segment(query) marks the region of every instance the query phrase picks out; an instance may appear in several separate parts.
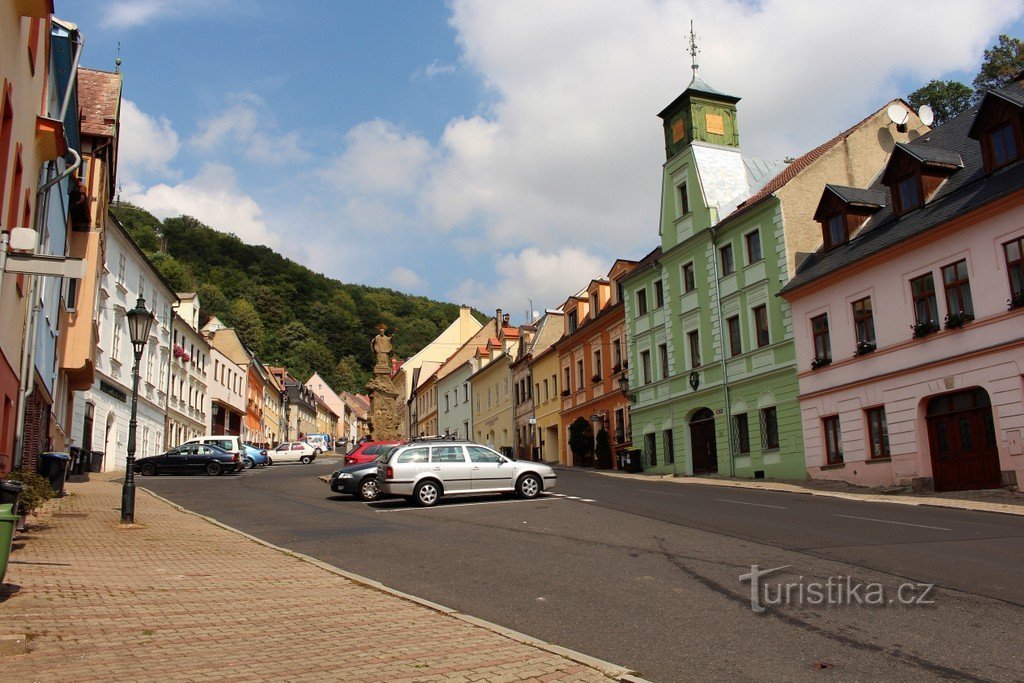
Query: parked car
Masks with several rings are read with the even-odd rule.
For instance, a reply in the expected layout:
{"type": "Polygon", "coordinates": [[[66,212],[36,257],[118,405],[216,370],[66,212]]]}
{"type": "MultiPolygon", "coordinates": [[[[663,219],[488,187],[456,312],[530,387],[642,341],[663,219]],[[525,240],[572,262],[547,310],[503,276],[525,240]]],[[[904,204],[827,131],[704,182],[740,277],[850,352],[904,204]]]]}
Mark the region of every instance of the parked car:
{"type": "Polygon", "coordinates": [[[248,444],[243,444],[244,453],[243,458],[244,468],[249,469],[266,466],[271,462],[266,450],[248,444]]]}
{"type": "Polygon", "coordinates": [[[316,455],[320,455],[323,451],[331,450],[331,444],[330,435],[326,434],[306,434],[303,440],[314,448],[316,455]]]}
{"type": "Polygon", "coordinates": [[[376,481],[378,456],[373,461],[343,467],[331,475],[330,482],[330,488],[334,492],[353,496],[365,502],[371,502],[379,499],[382,495],[376,481]]]}
{"type": "Polygon", "coordinates": [[[528,461],[516,461],[480,444],[435,437],[424,439],[415,439],[394,449],[379,460],[377,467],[377,483],[383,494],[403,496],[419,506],[434,506],[443,496],[503,492],[514,492],[521,498],[532,499],[555,486],[558,477],[549,465],[528,461]]]}
{"type": "Polygon", "coordinates": [[[293,442],[284,442],[268,453],[272,464],[283,462],[300,462],[307,464],[313,462],[318,454],[317,449],[303,441],[297,441],[293,442]]]}
{"type": "Polygon", "coordinates": [[[210,445],[218,447],[231,453],[237,453],[244,461],[245,453],[244,444],[239,436],[231,435],[208,435],[193,438],[186,441],[181,444],[195,444],[210,445]]]}
{"type": "Polygon", "coordinates": [[[387,452],[394,446],[401,443],[401,441],[366,441],[358,445],[345,455],[344,460],[344,466],[360,464],[376,461],[380,454],[387,452]]]}
{"type": "Polygon", "coordinates": [[[177,474],[203,472],[210,476],[236,472],[244,468],[243,458],[237,453],[232,453],[213,445],[196,444],[186,443],[159,455],[136,459],[134,468],[140,475],[149,476],[161,474],[177,474]]]}

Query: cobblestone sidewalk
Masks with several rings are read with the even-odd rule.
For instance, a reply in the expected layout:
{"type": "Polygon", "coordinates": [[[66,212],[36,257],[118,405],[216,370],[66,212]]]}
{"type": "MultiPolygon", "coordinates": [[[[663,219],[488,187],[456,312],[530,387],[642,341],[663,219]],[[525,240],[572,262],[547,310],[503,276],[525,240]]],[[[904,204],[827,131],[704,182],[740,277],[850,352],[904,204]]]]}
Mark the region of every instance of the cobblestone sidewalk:
{"type": "Polygon", "coordinates": [[[263,544],[178,508],[141,490],[137,493],[136,526],[119,527],[120,487],[111,480],[68,484],[69,496],[51,502],[25,533],[18,534],[0,598],[0,677],[5,681],[287,680],[404,681],[586,681],[631,680],[626,670],[384,590],[329,567],[263,544]]]}

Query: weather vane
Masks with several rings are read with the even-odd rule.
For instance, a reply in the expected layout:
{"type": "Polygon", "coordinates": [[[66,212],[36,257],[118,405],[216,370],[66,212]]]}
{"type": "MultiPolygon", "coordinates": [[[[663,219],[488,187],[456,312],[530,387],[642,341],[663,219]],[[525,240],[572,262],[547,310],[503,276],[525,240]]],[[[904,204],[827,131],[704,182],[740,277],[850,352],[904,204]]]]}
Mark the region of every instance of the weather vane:
{"type": "Polygon", "coordinates": [[[696,35],[694,31],[694,26],[692,18],[691,20],[691,26],[689,48],[688,52],[691,56],[692,60],[691,68],[693,72],[693,78],[696,79],[698,70],[697,55],[699,51],[696,40],[696,35]]]}

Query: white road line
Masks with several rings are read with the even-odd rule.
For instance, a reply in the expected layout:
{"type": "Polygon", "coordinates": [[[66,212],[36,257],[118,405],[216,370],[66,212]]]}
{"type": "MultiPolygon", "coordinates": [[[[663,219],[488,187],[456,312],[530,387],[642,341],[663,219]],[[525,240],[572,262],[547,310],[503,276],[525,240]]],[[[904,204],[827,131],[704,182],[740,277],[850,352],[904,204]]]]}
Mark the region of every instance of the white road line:
{"type": "Polygon", "coordinates": [[[428,507],[406,507],[391,509],[379,509],[375,511],[378,513],[386,513],[416,511],[425,511],[438,510],[481,505],[496,505],[506,503],[516,503],[520,504],[548,500],[554,500],[554,496],[543,496],[537,498],[525,500],[502,500],[488,501],[469,503],[460,503],[450,504],[428,507]]]}
{"type": "Polygon", "coordinates": [[[744,505],[761,507],[779,509],[788,509],[787,507],[781,506],[763,504],[727,499],[715,499],[717,501],[744,505]]]}
{"type": "Polygon", "coordinates": [[[582,497],[581,502],[586,502],[590,503],[597,502],[593,499],[583,498],[582,497]]]}
{"type": "Polygon", "coordinates": [[[925,525],[901,522],[881,519],[855,516],[839,514],[834,514],[834,516],[853,519],[898,525],[938,530],[953,531],[953,529],[949,528],[925,525]]]}

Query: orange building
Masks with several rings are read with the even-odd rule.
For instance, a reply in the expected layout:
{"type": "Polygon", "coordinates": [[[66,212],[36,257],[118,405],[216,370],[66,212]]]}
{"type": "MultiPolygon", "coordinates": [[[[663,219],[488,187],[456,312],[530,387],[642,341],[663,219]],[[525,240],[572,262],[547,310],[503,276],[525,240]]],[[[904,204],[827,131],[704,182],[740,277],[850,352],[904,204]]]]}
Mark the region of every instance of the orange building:
{"type": "Polygon", "coordinates": [[[566,334],[554,345],[559,356],[562,391],[561,422],[562,444],[560,459],[566,465],[618,467],[617,453],[630,445],[629,401],[620,384],[626,357],[626,331],[619,279],[629,273],[637,264],[632,261],[618,260],[607,277],[591,281],[586,289],[569,298],[562,307],[566,323],[566,334]],[[587,422],[596,442],[602,430],[606,430],[612,453],[611,462],[599,462],[594,451],[575,456],[569,446],[570,425],[579,418],[587,422]]]}

